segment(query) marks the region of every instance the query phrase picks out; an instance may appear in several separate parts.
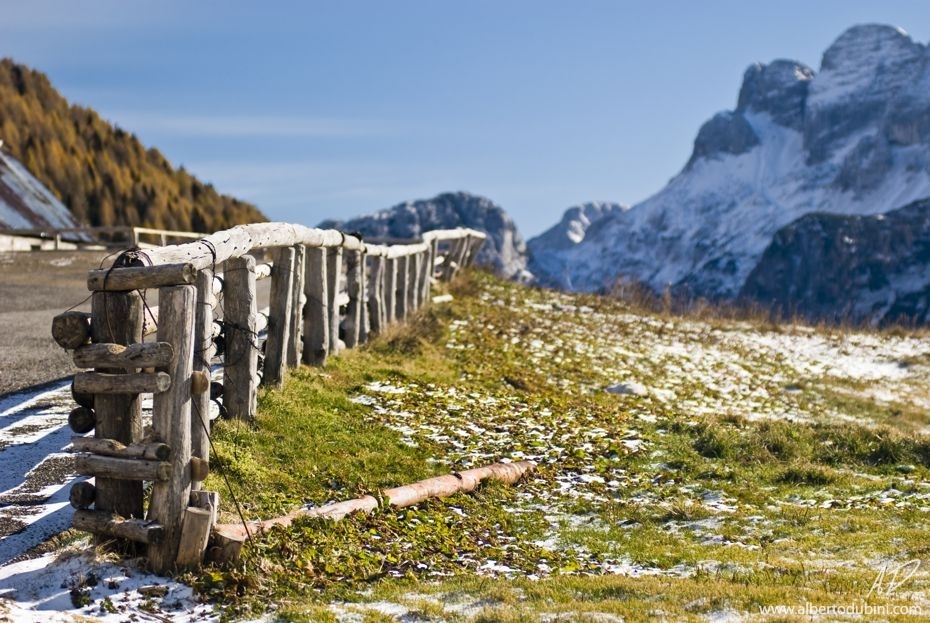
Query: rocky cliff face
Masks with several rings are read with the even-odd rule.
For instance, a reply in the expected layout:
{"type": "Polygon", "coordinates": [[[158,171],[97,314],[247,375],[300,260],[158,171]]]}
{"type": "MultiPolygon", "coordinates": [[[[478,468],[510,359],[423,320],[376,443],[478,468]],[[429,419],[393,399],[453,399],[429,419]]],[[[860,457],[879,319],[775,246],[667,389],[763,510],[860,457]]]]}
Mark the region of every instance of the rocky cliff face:
{"type": "Polygon", "coordinates": [[[369,239],[393,239],[397,240],[414,239],[431,230],[461,227],[467,227],[488,233],[488,238],[482,246],[476,259],[477,264],[491,267],[500,275],[506,278],[528,281],[531,277],[527,270],[527,254],[526,245],[514,222],[502,208],[486,198],[462,192],[441,194],[431,199],[408,202],[371,214],[345,221],[326,221],[319,226],[357,232],[369,239]]]}
{"type": "MultiPolygon", "coordinates": [[[[582,290],[603,290],[619,279],[640,281],[659,292],[668,287],[681,294],[719,299],[737,297],[777,232],[809,213],[821,213],[865,217],[883,214],[930,195],[930,50],[899,29],[881,25],[861,25],[848,29],[824,53],[819,72],[790,59],[752,65],[746,70],[735,109],[716,115],[699,130],[691,157],[682,171],[654,196],[626,211],[614,212],[597,221],[578,244],[553,252],[563,273],[560,285],[582,290]]],[[[550,262],[545,253],[534,253],[534,265],[550,262]]]]}
{"type": "Polygon", "coordinates": [[[741,299],[771,303],[775,310],[786,316],[799,315],[812,320],[850,320],[878,324],[891,321],[926,322],[930,311],[930,198],[881,215],[857,216],[818,213],[806,215],[778,232],[743,286],[741,299]]]}

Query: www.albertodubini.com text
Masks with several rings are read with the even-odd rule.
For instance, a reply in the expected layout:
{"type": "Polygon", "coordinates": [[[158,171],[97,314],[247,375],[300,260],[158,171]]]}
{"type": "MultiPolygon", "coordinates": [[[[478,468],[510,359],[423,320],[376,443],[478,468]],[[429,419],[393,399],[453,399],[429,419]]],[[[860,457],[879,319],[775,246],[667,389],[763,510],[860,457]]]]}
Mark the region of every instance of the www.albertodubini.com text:
{"type": "Polygon", "coordinates": [[[904,615],[919,616],[924,613],[923,608],[918,605],[878,604],[874,605],[863,602],[856,602],[844,605],[816,605],[809,602],[796,605],[781,605],[759,606],[759,613],[769,615],[848,615],[885,616],[904,615]]]}

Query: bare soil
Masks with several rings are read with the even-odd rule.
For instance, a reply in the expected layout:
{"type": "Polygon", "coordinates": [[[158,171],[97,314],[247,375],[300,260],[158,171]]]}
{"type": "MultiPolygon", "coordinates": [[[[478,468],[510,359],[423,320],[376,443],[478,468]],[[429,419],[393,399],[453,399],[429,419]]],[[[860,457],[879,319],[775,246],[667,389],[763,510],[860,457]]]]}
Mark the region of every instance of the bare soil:
{"type": "Polygon", "coordinates": [[[0,335],[4,336],[0,353],[0,396],[69,376],[77,370],[72,363],[70,354],[55,343],[51,336],[51,320],[59,313],[72,308],[90,312],[90,294],[86,286],[88,271],[99,266],[106,255],[105,251],[36,251],[0,253],[0,335]]]}

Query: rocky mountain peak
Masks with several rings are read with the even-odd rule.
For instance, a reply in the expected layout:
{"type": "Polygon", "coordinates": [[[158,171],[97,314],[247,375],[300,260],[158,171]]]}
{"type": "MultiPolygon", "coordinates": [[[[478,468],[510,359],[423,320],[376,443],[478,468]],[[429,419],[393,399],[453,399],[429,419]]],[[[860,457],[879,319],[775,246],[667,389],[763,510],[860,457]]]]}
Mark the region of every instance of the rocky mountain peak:
{"type": "Polygon", "coordinates": [[[320,228],[333,228],[361,233],[366,239],[383,239],[402,240],[419,238],[424,232],[437,229],[467,227],[488,233],[488,238],[480,249],[476,262],[490,267],[503,277],[529,281],[530,275],[526,272],[527,258],[526,245],[511,217],[499,206],[487,198],[464,192],[450,192],[441,194],[431,199],[408,201],[374,213],[344,221],[329,220],[320,224],[320,228]]]}
{"type": "Polygon", "coordinates": [[[820,71],[811,82],[807,100],[804,128],[804,141],[810,162],[814,164],[824,161],[841,148],[848,137],[882,124],[890,110],[898,109],[905,102],[926,100],[927,62],[927,47],[913,41],[905,31],[891,26],[874,24],[853,26],[843,33],[824,53],[820,71]]]}
{"type": "Polygon", "coordinates": [[[787,127],[799,130],[803,127],[805,102],[810,83],[814,76],[814,71],[805,65],[796,61],[780,59],[767,64],[755,63],[745,71],[736,109],[740,113],[750,111],[770,114],[775,122],[787,127]]]}

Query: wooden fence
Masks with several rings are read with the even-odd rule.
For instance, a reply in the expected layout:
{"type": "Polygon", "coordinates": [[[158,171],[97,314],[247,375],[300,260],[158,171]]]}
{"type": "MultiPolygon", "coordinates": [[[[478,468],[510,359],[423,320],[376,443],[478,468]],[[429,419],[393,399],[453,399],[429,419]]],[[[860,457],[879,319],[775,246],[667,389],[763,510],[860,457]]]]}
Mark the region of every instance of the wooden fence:
{"type": "Polygon", "coordinates": [[[74,375],[73,392],[78,405],[70,417],[78,473],[95,476],[95,484],[80,482],[72,487],[73,526],[105,538],[120,538],[145,544],[152,568],[160,572],[201,564],[216,517],[218,494],[200,490],[209,469],[209,415],[211,398],[220,388],[211,381],[211,365],[219,345],[223,361],[222,404],[230,418],[250,419],[255,416],[257,385],[281,386],[287,368],[303,363],[320,366],[341,348],[357,346],[392,323],[402,321],[430,299],[431,281],[451,279],[461,267],[471,262],[486,236],[480,231],[461,229],[427,232],[419,243],[389,246],[371,245],[342,232],[278,223],[237,226],[186,244],[123,252],[111,268],[89,272],[88,287],[92,292],[92,313],[67,312],[54,318],[52,332],[57,344],[72,351],[76,366],[90,370],[74,375]],[[143,433],[140,395],[153,394],[152,427],[143,433]],[[259,312],[257,280],[270,277],[269,309],[259,312]],[[151,289],[158,290],[158,307],[149,309],[142,294],[151,289]],[[150,501],[144,508],[143,485],[152,482],[150,501]],[[156,341],[143,341],[154,332],[156,341]],[[216,312],[222,299],[222,318],[216,312]]]}

